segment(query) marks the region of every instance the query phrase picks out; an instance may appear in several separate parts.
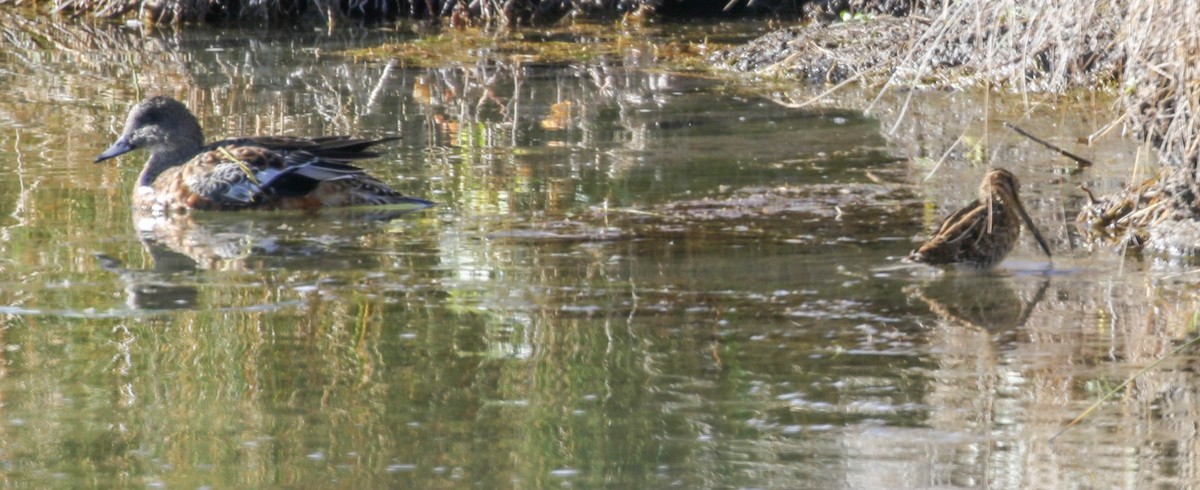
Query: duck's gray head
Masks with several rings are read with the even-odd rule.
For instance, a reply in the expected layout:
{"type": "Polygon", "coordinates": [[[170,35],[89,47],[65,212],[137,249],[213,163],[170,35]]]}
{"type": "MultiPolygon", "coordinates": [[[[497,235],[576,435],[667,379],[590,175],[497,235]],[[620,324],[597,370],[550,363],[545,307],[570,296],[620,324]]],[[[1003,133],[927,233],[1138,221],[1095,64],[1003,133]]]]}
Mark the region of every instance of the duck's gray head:
{"type": "Polygon", "coordinates": [[[199,152],[203,145],[203,132],[195,116],[180,101],[164,96],[155,96],[143,100],[131,108],[122,134],[114,144],[95,158],[95,162],[100,162],[137,149],[147,149],[151,155],[150,160],[160,165],[167,166],[181,164],[199,152]]]}

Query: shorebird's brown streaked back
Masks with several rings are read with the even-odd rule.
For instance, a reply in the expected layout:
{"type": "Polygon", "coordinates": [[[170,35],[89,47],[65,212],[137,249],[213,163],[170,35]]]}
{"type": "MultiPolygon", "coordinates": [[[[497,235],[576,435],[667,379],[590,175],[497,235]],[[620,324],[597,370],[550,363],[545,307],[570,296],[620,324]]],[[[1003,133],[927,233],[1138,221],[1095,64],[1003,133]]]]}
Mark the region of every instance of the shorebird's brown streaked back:
{"type": "Polygon", "coordinates": [[[1052,256],[1048,245],[1032,222],[1019,199],[1019,182],[1012,173],[1004,169],[994,169],[985,176],[979,189],[979,197],[967,206],[953,213],[941,223],[932,237],[907,257],[911,261],[940,266],[956,265],[980,270],[993,268],[1009,254],[1019,239],[1022,222],[1027,227],[1047,256],[1052,256]]]}

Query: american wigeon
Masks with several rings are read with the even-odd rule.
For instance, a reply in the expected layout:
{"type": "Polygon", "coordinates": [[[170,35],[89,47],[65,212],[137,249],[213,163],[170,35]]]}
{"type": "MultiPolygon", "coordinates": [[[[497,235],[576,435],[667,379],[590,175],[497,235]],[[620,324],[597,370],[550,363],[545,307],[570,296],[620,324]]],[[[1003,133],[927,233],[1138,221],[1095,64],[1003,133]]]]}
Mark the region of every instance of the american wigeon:
{"type": "Polygon", "coordinates": [[[199,121],[181,102],[165,96],[146,98],[131,108],[122,136],[94,160],[100,162],[137,149],[148,149],[149,157],[138,179],[133,197],[135,207],[145,210],[176,212],[196,210],[291,209],[315,210],[326,207],[402,204],[431,205],[428,201],[404,196],[349,162],[379,156],[367,148],[399,138],[359,139],[342,136],[307,138],[299,137],[265,136],[231,138],[206,144],[199,121]]]}

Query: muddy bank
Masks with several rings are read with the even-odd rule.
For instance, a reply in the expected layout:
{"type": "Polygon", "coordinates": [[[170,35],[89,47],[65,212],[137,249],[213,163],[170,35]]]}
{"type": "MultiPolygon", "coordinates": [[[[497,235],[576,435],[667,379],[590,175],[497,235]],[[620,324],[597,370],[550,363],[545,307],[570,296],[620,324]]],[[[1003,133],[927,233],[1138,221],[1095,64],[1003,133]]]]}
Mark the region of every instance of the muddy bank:
{"type": "Polygon", "coordinates": [[[955,3],[945,9],[923,10],[907,16],[860,16],[828,25],[810,24],[781,29],[743,46],[721,52],[712,57],[719,67],[746,73],[835,83],[856,77],[873,84],[887,83],[906,87],[961,88],[973,85],[996,86],[1035,91],[1061,91],[1079,87],[1104,87],[1119,77],[1124,60],[1121,52],[1112,48],[1121,25],[1117,22],[1123,12],[1091,6],[1046,2],[1038,11],[1030,7],[1016,9],[1012,2],[965,1],[955,3]],[[1071,26],[1055,24],[1070,18],[1071,26]]]}
{"type": "Polygon", "coordinates": [[[1151,144],[1165,170],[1153,182],[1132,182],[1130,187],[1110,195],[1096,196],[1080,216],[1100,238],[1174,252],[1195,253],[1200,236],[1197,173],[1200,97],[1200,77],[1187,69],[1200,61],[1200,13],[1192,6],[1164,0],[1136,0],[1129,3],[1039,0],[1030,2],[969,0],[913,13],[905,17],[867,17],[829,25],[810,24],[774,31],[746,45],[726,50],[711,57],[718,67],[769,79],[831,84],[853,81],[881,92],[903,88],[961,89],[971,87],[1026,93],[1057,94],[1083,89],[1118,93],[1120,100],[1111,113],[1113,124],[1151,144]]]}
{"type": "Polygon", "coordinates": [[[747,44],[717,53],[712,59],[717,65],[730,70],[766,77],[792,79],[812,83],[837,83],[853,78],[879,79],[893,69],[894,60],[912,45],[915,38],[927,25],[915,17],[882,16],[868,22],[862,21],[839,22],[826,25],[818,24],[799,25],[774,31],[747,44]]]}

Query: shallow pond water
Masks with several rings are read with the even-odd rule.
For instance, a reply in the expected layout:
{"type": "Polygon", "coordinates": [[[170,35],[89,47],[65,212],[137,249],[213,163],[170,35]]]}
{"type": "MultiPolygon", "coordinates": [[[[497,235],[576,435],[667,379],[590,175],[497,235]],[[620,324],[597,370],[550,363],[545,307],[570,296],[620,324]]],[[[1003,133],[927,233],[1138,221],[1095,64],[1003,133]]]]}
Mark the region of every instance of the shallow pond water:
{"type": "MultiPolygon", "coordinates": [[[[743,35],[718,25],[624,31],[602,51],[552,63],[474,45],[474,58],[415,63],[401,55],[417,35],[385,30],[321,34],[198,29],[145,35],[116,26],[54,28],[5,15],[6,50],[0,61],[0,242],[0,475],[15,486],[546,488],[796,488],[1035,487],[1196,485],[1194,355],[1178,355],[1053,442],[1049,438],[1104,392],[1193,334],[1194,282],[1186,261],[1130,256],[1081,240],[1072,218],[1084,201],[1077,185],[1110,191],[1149,158],[1114,135],[1086,151],[1101,164],[1083,172],[995,126],[1014,119],[1062,145],[1106,125],[1103,97],[1051,102],[964,94],[893,94],[868,117],[861,110],[875,93],[838,94],[833,103],[796,111],[776,102],[788,92],[664,69],[672,54],[743,35]],[[386,220],[354,213],[197,215],[175,220],[146,220],[131,213],[129,193],[144,154],[101,165],[90,163],[118,134],[139,90],[176,96],[195,110],[212,138],[238,133],[401,135],[404,139],[364,166],[402,191],[437,201],[438,206],[386,220]],[[1052,263],[1026,238],[997,275],[940,274],[898,262],[939,218],[970,199],[989,161],[1020,174],[1028,206],[1057,253],[1052,263]]],[[[526,37],[559,41],[572,33],[526,37]]]]}

